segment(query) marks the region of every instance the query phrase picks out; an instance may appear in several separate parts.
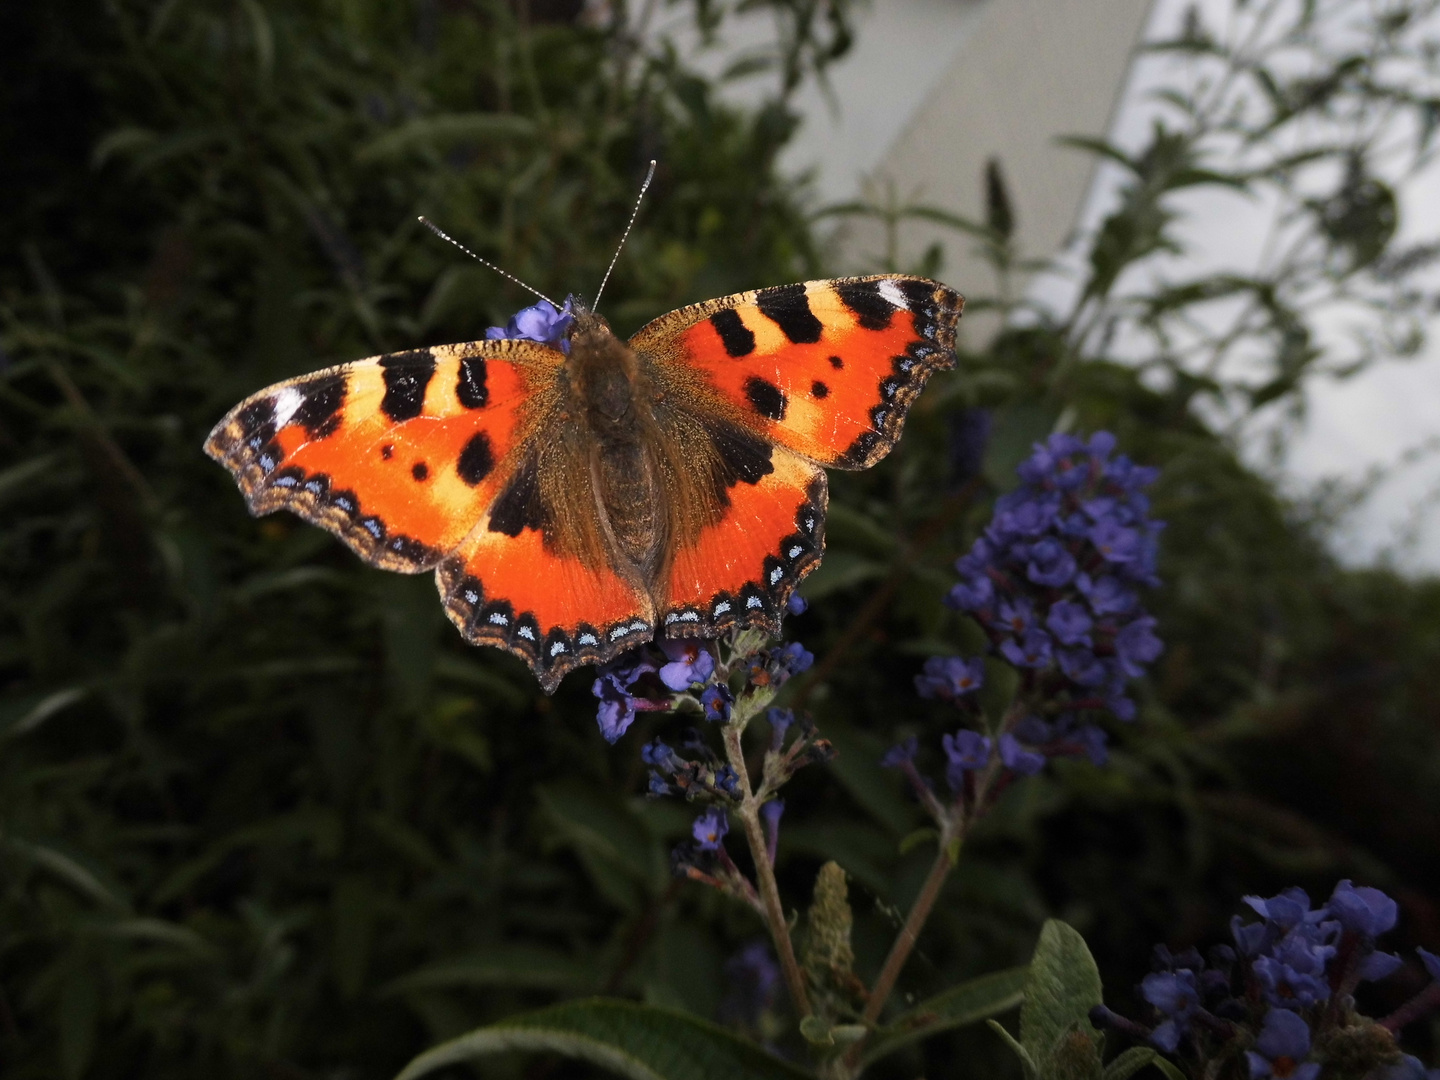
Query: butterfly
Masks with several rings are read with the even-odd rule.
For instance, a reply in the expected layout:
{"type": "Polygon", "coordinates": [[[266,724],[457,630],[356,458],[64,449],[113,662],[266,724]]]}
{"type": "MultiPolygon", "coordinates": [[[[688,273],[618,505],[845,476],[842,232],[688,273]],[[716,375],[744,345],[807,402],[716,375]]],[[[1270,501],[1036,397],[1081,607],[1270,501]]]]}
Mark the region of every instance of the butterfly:
{"type": "Polygon", "coordinates": [[[507,650],[526,661],[548,694],[578,665],[603,662],[653,637],[713,637],[735,627],[759,627],[776,636],[790,593],[822,559],[829,468],[857,470],[872,466],[894,447],[910,406],[934,372],[952,367],[962,297],[941,283],[916,277],[880,275],[808,282],[750,291],[681,308],[654,320],[623,342],[601,317],[571,299],[560,309],[544,301],[512,320],[513,336],[389,353],[281,382],[243,400],[212,430],[204,449],[233,474],[254,516],[286,509],[336,535],[371,565],[405,573],[434,571],[445,610],[466,640],[507,650]]]}

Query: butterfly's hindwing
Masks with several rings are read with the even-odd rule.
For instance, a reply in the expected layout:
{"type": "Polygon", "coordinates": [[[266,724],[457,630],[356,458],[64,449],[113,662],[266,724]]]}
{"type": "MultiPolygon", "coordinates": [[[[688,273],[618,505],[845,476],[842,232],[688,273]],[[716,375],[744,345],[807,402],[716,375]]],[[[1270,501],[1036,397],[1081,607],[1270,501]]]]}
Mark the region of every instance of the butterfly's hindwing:
{"type": "Polygon", "coordinates": [[[770,468],[750,482],[742,479],[727,487],[725,507],[716,519],[699,530],[692,541],[677,543],[669,570],[659,621],[668,637],[712,637],[732,627],[760,627],[778,635],[786,603],[798,582],[818,564],[824,551],[824,521],[828,498],[825,471],[795,454],[775,446],[769,455],[770,468]]]}

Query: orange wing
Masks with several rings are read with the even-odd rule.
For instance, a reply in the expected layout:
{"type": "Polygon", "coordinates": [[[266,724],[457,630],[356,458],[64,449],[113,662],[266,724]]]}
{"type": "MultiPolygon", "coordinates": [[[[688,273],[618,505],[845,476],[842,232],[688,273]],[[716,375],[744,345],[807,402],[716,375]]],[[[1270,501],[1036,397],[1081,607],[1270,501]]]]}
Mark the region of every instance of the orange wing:
{"type": "Polygon", "coordinates": [[[712,637],[733,626],[756,626],[778,636],[786,602],[797,583],[819,563],[824,550],[824,523],[828,497],[825,470],[796,454],[775,446],[769,449],[768,461],[752,458],[755,467],[727,487],[727,504],[720,519],[700,530],[693,543],[677,548],[673,555],[661,623],[668,637],[712,637]]]}
{"type": "Polygon", "coordinates": [[[915,277],[874,276],[809,282],[748,292],[680,309],[651,322],[629,341],[632,348],[651,363],[701,373],[712,388],[763,437],[828,467],[857,470],[871,466],[887,454],[899,437],[908,408],[933,372],[954,366],[955,327],[964,299],[943,284],[915,277]]]}
{"type": "Polygon", "coordinates": [[[273,385],[242,402],[212,430],[205,451],[233,472],[254,515],[289,510],[338,536],[370,564],[410,574],[434,568],[447,612],[468,640],[503,647],[529,662],[547,693],[578,663],[606,659],[653,631],[650,600],[610,568],[562,558],[546,547],[548,516],[524,448],[554,394],[565,355],[534,342],[501,339],[387,354],[273,385]]]}

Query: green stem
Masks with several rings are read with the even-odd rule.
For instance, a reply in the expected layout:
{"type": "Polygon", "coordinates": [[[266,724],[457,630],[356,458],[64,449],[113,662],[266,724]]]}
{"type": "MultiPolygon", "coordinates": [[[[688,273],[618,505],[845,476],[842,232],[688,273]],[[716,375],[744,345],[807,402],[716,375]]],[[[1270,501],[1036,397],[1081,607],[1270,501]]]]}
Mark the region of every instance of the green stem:
{"type": "Polygon", "coordinates": [[[795,955],[787,921],[782,906],[759,813],[760,805],[753,791],[745,762],[741,738],[744,724],[732,722],[725,725],[724,740],[728,762],[737,774],[743,797],[739,812],[756,871],[757,884],[788,990],[798,1015],[802,1020],[812,1014],[804,978],[795,955]]]}
{"type": "Polygon", "coordinates": [[[939,850],[921,891],[890,951],[871,991],[862,1019],[867,1026],[874,1025],[879,1018],[900,974],[914,947],[921,931],[939,897],[945,881],[955,864],[959,851],[959,838],[948,828],[941,833],[939,850]]]}

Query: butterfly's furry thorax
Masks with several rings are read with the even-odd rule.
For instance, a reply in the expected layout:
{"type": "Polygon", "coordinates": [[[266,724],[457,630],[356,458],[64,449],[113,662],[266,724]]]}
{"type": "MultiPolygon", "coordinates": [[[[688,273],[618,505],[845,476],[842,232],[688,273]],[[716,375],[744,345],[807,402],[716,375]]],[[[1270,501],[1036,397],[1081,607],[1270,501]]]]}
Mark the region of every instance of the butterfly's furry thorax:
{"type": "Polygon", "coordinates": [[[556,477],[557,482],[591,490],[603,546],[581,553],[589,560],[602,559],[618,572],[649,589],[662,568],[667,507],[666,490],[660,481],[663,436],[652,411],[652,389],[636,354],[613,334],[604,319],[581,309],[569,335],[565,375],[567,398],[564,414],[568,436],[583,450],[571,459],[571,470],[583,466],[584,474],[556,477]]]}

